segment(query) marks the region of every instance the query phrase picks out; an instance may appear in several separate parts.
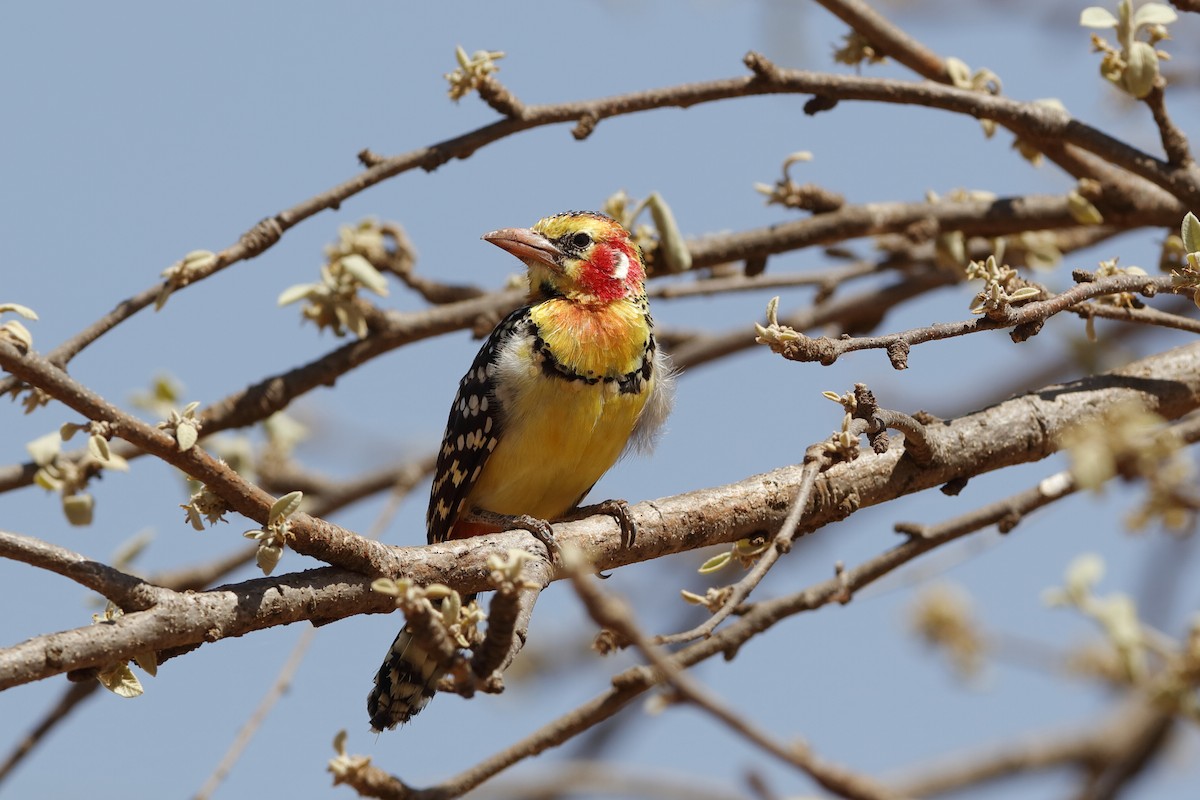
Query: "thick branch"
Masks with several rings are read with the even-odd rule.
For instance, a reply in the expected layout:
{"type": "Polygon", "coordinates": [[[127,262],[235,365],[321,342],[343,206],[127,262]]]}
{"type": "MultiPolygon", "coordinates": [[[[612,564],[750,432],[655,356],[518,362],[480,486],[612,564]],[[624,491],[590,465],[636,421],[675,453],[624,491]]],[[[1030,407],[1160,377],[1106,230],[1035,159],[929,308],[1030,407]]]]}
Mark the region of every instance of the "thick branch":
{"type": "MultiPolygon", "coordinates": [[[[197,446],[181,452],[175,437],[144,422],[112,405],[53,365],[32,353],[24,354],[10,343],[0,340],[0,366],[92,420],[106,422],[114,435],[176,467],[203,483],[233,510],[254,521],[265,524],[274,498],[256,486],[249,483],[222,461],[213,457],[197,446]]],[[[352,533],[331,523],[298,512],[290,520],[288,545],[299,552],[361,572],[382,573],[380,565],[388,562],[386,548],[378,543],[352,533]]]]}
{"type": "MultiPolygon", "coordinates": [[[[850,515],[859,508],[1015,464],[1036,461],[1057,450],[1060,432],[1106,406],[1125,400],[1138,400],[1169,420],[1200,407],[1200,343],[1136,361],[1123,369],[1020,396],[971,415],[927,425],[927,434],[944,440],[939,449],[949,457],[923,468],[905,456],[899,442],[883,454],[866,454],[853,461],[833,466],[818,477],[814,500],[799,528],[808,532],[850,515]]],[[[392,599],[369,591],[370,578],[342,569],[328,568],[236,584],[196,594],[173,595],[150,611],[127,614],[114,623],[41,636],[0,652],[0,690],[75,669],[119,662],[149,648],[189,647],[269,627],[306,620],[321,624],[357,614],[390,612],[392,599]]],[[[602,571],[773,531],[779,527],[801,482],[802,466],[790,466],[732,484],[637,504],[631,510],[640,532],[633,545],[623,544],[616,522],[604,515],[555,526],[557,538],[578,548],[602,571]]],[[[519,546],[540,554],[540,549],[525,532],[511,532],[432,546],[402,548],[381,546],[380,573],[410,578],[421,585],[440,581],[464,593],[489,590],[488,557],[519,546]]],[[[927,540],[913,541],[916,554],[935,545],[927,540]]]]}
{"type": "Polygon", "coordinates": [[[152,585],[141,579],[62,547],[31,537],[0,531],[0,557],[18,561],[62,575],[98,593],[126,611],[141,611],[153,606],[168,590],[152,585]]]}
{"type": "MultiPolygon", "coordinates": [[[[1002,198],[992,201],[945,201],[937,203],[879,203],[845,207],[839,211],[759,229],[702,238],[689,243],[694,267],[705,267],[864,236],[903,232],[915,224],[932,220],[940,230],[960,230],[970,236],[993,236],[1025,230],[1076,226],[1062,197],[1029,196],[1002,198]]],[[[283,409],[300,396],[319,387],[332,385],[344,374],[374,358],[416,341],[474,326],[482,319],[497,319],[523,300],[521,291],[492,294],[417,312],[381,312],[367,337],[347,343],[309,363],[266,378],[203,409],[199,418],[205,436],[258,422],[283,409]]],[[[899,282],[882,291],[855,295],[862,302],[835,301],[813,309],[811,324],[788,323],[798,328],[840,322],[845,329],[862,330],[882,315],[878,308],[893,305],[925,290],[953,282],[945,272],[899,282]]],[[[739,333],[734,336],[707,336],[690,343],[675,355],[681,365],[697,365],[746,347],[750,340],[739,333]]],[[[1174,226],[1183,212],[1173,207],[1146,206],[1123,217],[1121,223],[1130,226],[1174,226]]],[[[30,462],[0,468],[0,492],[31,484],[38,467],[30,462]]],[[[137,448],[118,447],[116,452],[129,460],[142,454],[137,448]]]]}
{"type": "Polygon", "coordinates": [[[943,61],[937,54],[906,34],[862,0],[818,0],[826,9],[864,36],[879,53],[890,57],[923,77],[943,83],[949,82],[950,77],[943,61]]]}

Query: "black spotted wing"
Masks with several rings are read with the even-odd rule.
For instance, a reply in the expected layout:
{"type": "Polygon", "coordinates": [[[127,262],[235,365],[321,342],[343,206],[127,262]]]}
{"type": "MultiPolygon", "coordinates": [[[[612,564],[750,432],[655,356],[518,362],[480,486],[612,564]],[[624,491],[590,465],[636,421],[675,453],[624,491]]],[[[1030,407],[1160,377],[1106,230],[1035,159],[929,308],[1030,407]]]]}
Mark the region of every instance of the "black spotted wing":
{"type": "Polygon", "coordinates": [[[469,370],[463,377],[451,408],[441,448],[438,454],[427,515],[428,543],[442,542],[447,539],[464,508],[465,503],[486,462],[502,433],[503,409],[495,391],[496,362],[508,341],[525,330],[529,320],[529,307],[522,307],[509,314],[493,331],[476,356],[469,370]]]}

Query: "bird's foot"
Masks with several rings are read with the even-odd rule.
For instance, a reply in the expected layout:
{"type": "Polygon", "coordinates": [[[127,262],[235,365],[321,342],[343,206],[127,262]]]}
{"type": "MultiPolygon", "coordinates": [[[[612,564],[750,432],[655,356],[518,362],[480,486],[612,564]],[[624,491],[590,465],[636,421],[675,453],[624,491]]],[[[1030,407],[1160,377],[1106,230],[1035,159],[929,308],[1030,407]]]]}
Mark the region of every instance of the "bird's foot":
{"type": "Polygon", "coordinates": [[[474,509],[470,514],[470,521],[496,526],[500,530],[522,529],[527,531],[546,547],[548,556],[552,563],[561,563],[561,552],[552,530],[550,523],[545,520],[529,515],[515,515],[501,514],[480,509],[474,509]]]}
{"type": "Polygon", "coordinates": [[[607,515],[613,517],[618,524],[621,534],[622,547],[632,547],[635,542],[638,529],[628,502],[622,499],[610,499],[595,504],[578,507],[562,519],[567,520],[576,520],[599,514],[607,515]]]}

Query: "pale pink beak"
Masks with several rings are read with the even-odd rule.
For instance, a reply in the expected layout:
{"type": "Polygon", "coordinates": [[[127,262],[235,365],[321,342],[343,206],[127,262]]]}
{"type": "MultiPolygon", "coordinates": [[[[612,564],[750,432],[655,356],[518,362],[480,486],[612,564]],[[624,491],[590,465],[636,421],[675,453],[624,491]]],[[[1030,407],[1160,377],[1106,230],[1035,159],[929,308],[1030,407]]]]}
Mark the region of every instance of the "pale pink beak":
{"type": "Polygon", "coordinates": [[[559,247],[543,235],[527,228],[510,228],[497,230],[484,234],[481,238],[507,251],[526,263],[533,262],[547,266],[557,271],[561,269],[560,262],[564,254],[559,247]]]}

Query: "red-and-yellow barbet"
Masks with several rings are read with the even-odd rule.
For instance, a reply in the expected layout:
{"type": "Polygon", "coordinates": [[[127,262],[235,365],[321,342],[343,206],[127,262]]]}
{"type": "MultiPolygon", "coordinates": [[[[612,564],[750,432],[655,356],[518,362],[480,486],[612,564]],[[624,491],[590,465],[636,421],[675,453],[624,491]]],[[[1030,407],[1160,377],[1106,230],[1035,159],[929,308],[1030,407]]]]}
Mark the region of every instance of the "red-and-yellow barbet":
{"type": "MultiPolygon", "coordinates": [[[[649,451],[671,407],[673,378],[668,358],[657,348],[644,285],[645,271],[640,249],[616,220],[599,213],[572,212],[546,217],[529,229],[501,229],[481,237],[518,257],[528,269],[529,302],[500,321],[459,384],[438,456],[427,516],[428,541],[432,543],[521,527],[545,538],[551,534],[548,522],[575,511],[596,481],[629,449],[649,451]]],[[[409,720],[427,705],[444,670],[401,630],[378,672],[367,702],[372,728],[378,732],[409,720]]],[[[595,507],[617,517],[625,534],[633,533],[623,502],[611,501],[595,507]]]]}

